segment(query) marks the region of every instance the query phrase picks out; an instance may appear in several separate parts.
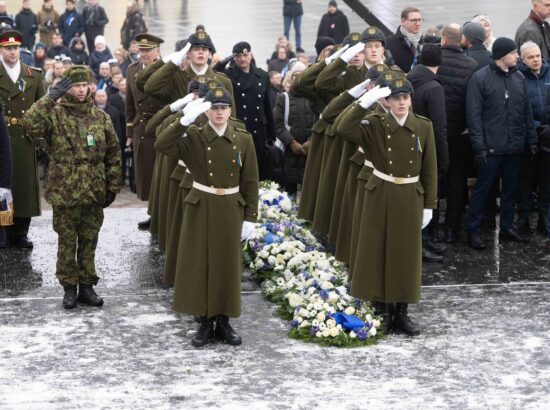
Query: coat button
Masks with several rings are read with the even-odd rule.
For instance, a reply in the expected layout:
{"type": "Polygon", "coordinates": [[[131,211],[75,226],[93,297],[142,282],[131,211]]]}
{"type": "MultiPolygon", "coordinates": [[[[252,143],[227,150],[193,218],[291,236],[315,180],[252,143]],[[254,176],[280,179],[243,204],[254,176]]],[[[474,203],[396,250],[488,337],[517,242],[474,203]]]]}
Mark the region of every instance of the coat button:
{"type": "Polygon", "coordinates": [[[246,109],[246,105],[242,105],[244,106],[242,107],[246,109]]]}
{"type": "Polygon", "coordinates": [[[234,174],[232,173],[230,173],[230,176],[234,176],[234,174]]]}
{"type": "Polygon", "coordinates": [[[263,85],[260,83],[262,82],[258,83],[259,86],[263,85]]]}
{"type": "Polygon", "coordinates": [[[243,98],[245,95],[245,93],[242,93],[243,98]]]}
{"type": "Polygon", "coordinates": [[[210,175],[212,178],[213,174],[214,173],[209,173],[209,177],[210,175]]]}
{"type": "Polygon", "coordinates": [[[389,148],[388,147],[388,151],[391,151],[393,149],[389,148]]]}
{"type": "Polygon", "coordinates": [[[232,163],[236,163],[236,161],[234,160],[232,160],[232,163]]]}
{"type": "Polygon", "coordinates": [[[390,139],[391,139],[391,135],[388,135],[387,138],[390,139]]]}
{"type": "Polygon", "coordinates": [[[244,117],[244,121],[248,120],[247,119],[247,117],[244,117]]]}
{"type": "Polygon", "coordinates": [[[235,146],[233,146],[233,148],[235,151],[237,147],[235,146]]]}
{"type": "Polygon", "coordinates": [[[237,85],[240,86],[240,83],[238,81],[237,85]]]}
{"type": "Polygon", "coordinates": [[[389,163],[390,164],[394,163],[390,160],[389,163]]]}
{"type": "Polygon", "coordinates": [[[259,93],[258,98],[261,98],[261,95],[259,93]]]}
{"type": "Polygon", "coordinates": [[[407,173],[407,177],[410,177],[412,175],[408,174],[407,173]]]}
{"type": "Polygon", "coordinates": [[[210,151],[211,149],[211,147],[207,147],[207,150],[210,151]]]}
{"type": "Polygon", "coordinates": [[[410,150],[413,151],[414,149],[415,148],[411,147],[410,150]]]}
{"type": "Polygon", "coordinates": [[[208,160],[208,163],[211,164],[212,162],[212,160],[208,160]]]}
{"type": "Polygon", "coordinates": [[[412,164],[413,162],[414,161],[410,160],[409,163],[412,164]]]}

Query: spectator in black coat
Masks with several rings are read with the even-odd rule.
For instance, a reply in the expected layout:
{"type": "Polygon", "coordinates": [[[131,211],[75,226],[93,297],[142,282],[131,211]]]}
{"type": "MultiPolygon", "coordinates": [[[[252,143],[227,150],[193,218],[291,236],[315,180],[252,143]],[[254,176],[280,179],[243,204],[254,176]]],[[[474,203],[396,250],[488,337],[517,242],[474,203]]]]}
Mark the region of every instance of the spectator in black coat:
{"type": "Polygon", "coordinates": [[[385,45],[386,49],[390,51],[392,55],[394,63],[403,71],[407,73],[417,64],[417,58],[419,50],[419,45],[421,38],[421,28],[423,20],[421,13],[417,8],[411,7],[406,7],[401,13],[400,25],[395,34],[387,38],[385,45]]]}
{"type": "Polygon", "coordinates": [[[466,48],[465,54],[476,61],[478,69],[482,68],[489,64],[492,60],[492,53],[487,49],[483,43],[485,40],[485,31],[482,25],[478,23],[469,22],[464,25],[463,30],[463,37],[462,46],[466,48]]]}
{"type": "Polygon", "coordinates": [[[80,37],[76,37],[71,40],[69,48],[70,50],[70,58],[74,64],[85,65],[89,65],[90,60],[86,48],[85,43],[80,37]]]}
{"type": "Polygon", "coordinates": [[[110,104],[114,106],[125,116],[126,89],[126,79],[122,78],[118,84],[118,93],[108,96],[108,100],[110,104]]]}
{"type": "Polygon", "coordinates": [[[42,42],[37,42],[35,45],[33,54],[35,62],[35,67],[42,69],[44,68],[44,63],[47,58],[48,58],[46,54],[46,45],[42,42]]]}
{"type": "Polygon", "coordinates": [[[275,106],[276,101],[279,94],[284,91],[282,84],[282,76],[280,72],[276,71],[270,71],[269,74],[270,83],[269,96],[270,102],[272,107],[276,107],[275,106]]]}
{"type": "Polygon", "coordinates": [[[277,52],[277,58],[269,61],[268,68],[268,72],[275,71],[281,73],[285,73],[288,66],[289,60],[285,47],[280,47],[277,52]]]}
{"type": "Polygon", "coordinates": [[[472,191],[468,212],[467,225],[468,243],[473,248],[482,250],[485,246],[479,235],[479,230],[485,208],[492,188],[497,177],[502,176],[502,188],[500,206],[500,240],[520,242],[528,242],[528,238],[519,234],[513,227],[517,188],[519,183],[522,158],[526,154],[534,156],[538,151],[538,140],[533,124],[533,115],[525,78],[516,68],[518,54],[515,43],[512,39],[500,37],[493,44],[493,63],[477,71],[468,83],[466,105],[468,130],[476,165],[477,179],[472,191]]]}
{"type": "Polygon", "coordinates": [[[19,32],[23,35],[22,42],[21,46],[27,48],[28,50],[32,50],[36,40],[35,36],[38,31],[38,20],[37,16],[31,9],[30,0],[23,0],[22,4],[22,8],[20,12],[15,16],[15,26],[19,32]]]}
{"type": "Polygon", "coordinates": [[[444,28],[441,34],[442,54],[442,63],[438,71],[437,76],[445,91],[445,102],[447,126],[447,136],[449,152],[449,168],[447,178],[448,185],[447,200],[447,207],[445,219],[446,226],[445,241],[454,242],[458,241],[461,224],[461,219],[465,203],[467,176],[467,159],[470,153],[468,136],[466,130],[466,117],[465,112],[466,90],[468,81],[477,68],[477,63],[471,58],[464,54],[460,46],[462,38],[462,29],[460,25],[452,23],[444,28]]]}
{"type": "Polygon", "coordinates": [[[318,30],[317,37],[328,37],[333,39],[337,44],[341,44],[344,39],[350,32],[348,20],[342,11],[337,8],[337,2],[334,0],[330,0],[328,7],[328,12],[323,15],[318,30]]]}
{"type": "MultiPolygon", "coordinates": [[[[436,145],[438,174],[440,188],[442,185],[442,181],[448,170],[449,159],[446,127],[445,96],[444,89],[437,79],[436,75],[441,63],[441,50],[438,45],[428,44],[423,47],[419,64],[412,69],[407,76],[414,89],[412,97],[412,108],[415,113],[425,117],[432,121],[436,145]]],[[[423,261],[440,261],[444,258],[438,254],[445,249],[443,245],[436,243],[434,232],[437,228],[438,215],[437,210],[431,222],[423,231],[423,261]]],[[[439,196],[442,189],[438,189],[439,196]]]]}
{"type": "MultiPolygon", "coordinates": [[[[0,103],[0,199],[7,198],[8,194],[11,195],[11,152],[10,141],[4,115],[3,105],[0,103]]],[[[0,226],[0,248],[4,248],[8,246],[5,234],[4,228],[0,226]]]]}
{"type": "Polygon", "coordinates": [[[47,54],[48,58],[52,58],[53,59],[57,56],[70,56],[70,52],[69,48],[64,45],[61,35],[58,33],[54,33],[52,39],[52,46],[47,50],[47,54]]]}
{"type": "Polygon", "coordinates": [[[95,41],[95,45],[92,52],[90,54],[90,67],[94,73],[95,77],[99,77],[99,67],[102,62],[106,62],[113,57],[110,50],[106,45],[105,39],[102,35],[97,35],[95,41]]]}
{"type": "Polygon", "coordinates": [[[89,50],[94,50],[95,38],[100,35],[103,36],[105,26],[109,21],[104,8],[98,5],[96,0],[88,0],[88,5],[85,6],[82,14],[87,45],[89,50]]]}
{"type": "Polygon", "coordinates": [[[289,41],[290,39],[289,35],[291,24],[294,24],[296,42],[296,47],[297,51],[303,51],[301,48],[301,22],[303,11],[302,0],[284,0],[283,6],[284,28],[284,35],[289,41]]]}
{"type": "Polygon", "coordinates": [[[84,26],[82,17],[75,8],[75,4],[74,0],[66,0],[66,9],[64,13],[60,15],[58,22],[58,28],[59,32],[62,36],[64,45],[70,47],[71,40],[76,37],[80,37],[84,32],[84,26]]]}
{"type": "Polygon", "coordinates": [[[126,17],[124,21],[123,25],[121,29],[121,43],[125,49],[128,49],[131,41],[135,38],[136,35],[147,32],[147,26],[145,22],[137,4],[135,1],[131,1],[127,7],[126,17]]]}

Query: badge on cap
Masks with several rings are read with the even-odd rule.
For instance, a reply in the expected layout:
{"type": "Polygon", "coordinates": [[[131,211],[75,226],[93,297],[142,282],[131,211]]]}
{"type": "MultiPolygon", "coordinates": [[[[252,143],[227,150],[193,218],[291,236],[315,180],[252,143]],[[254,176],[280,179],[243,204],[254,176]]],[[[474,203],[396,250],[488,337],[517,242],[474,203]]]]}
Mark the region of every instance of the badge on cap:
{"type": "Polygon", "coordinates": [[[8,42],[15,42],[15,38],[13,37],[9,37],[8,42]]]}
{"type": "Polygon", "coordinates": [[[209,89],[213,89],[219,86],[218,85],[218,84],[216,80],[212,80],[208,82],[208,85],[209,89]]]}
{"type": "Polygon", "coordinates": [[[396,79],[395,85],[398,87],[402,87],[403,85],[403,81],[399,79],[397,81],[396,79]]]}
{"type": "Polygon", "coordinates": [[[223,91],[220,89],[219,89],[215,91],[215,96],[218,97],[222,97],[223,95],[223,91]]]}
{"type": "Polygon", "coordinates": [[[201,31],[197,33],[197,37],[198,39],[203,40],[206,38],[206,34],[203,32],[201,31]]]}
{"type": "Polygon", "coordinates": [[[354,41],[358,41],[360,37],[358,33],[352,33],[350,36],[351,40],[354,41]]]}
{"type": "Polygon", "coordinates": [[[197,79],[199,83],[206,83],[206,79],[207,81],[206,77],[202,76],[198,76],[197,79]]]}
{"type": "Polygon", "coordinates": [[[379,72],[383,72],[385,70],[385,66],[383,64],[379,64],[376,66],[376,70],[379,72]]]}
{"type": "Polygon", "coordinates": [[[388,73],[384,74],[384,79],[388,81],[392,80],[393,78],[393,74],[391,73],[388,73]]]}
{"type": "Polygon", "coordinates": [[[368,29],[368,33],[371,34],[375,34],[377,30],[376,29],[375,27],[369,27],[368,29]]]}

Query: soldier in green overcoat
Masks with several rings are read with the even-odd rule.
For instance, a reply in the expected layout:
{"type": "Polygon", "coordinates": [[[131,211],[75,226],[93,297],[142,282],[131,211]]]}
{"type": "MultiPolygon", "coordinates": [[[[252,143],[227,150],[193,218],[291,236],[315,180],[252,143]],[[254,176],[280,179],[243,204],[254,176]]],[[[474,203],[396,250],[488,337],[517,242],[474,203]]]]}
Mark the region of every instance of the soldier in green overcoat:
{"type": "Polygon", "coordinates": [[[2,58],[0,62],[0,104],[4,104],[4,114],[11,142],[12,174],[12,189],[14,209],[14,224],[6,228],[7,238],[11,245],[27,248],[32,248],[33,244],[27,236],[32,217],[40,215],[41,211],[35,142],[27,136],[21,124],[22,119],[33,104],[44,95],[44,85],[41,70],[27,65],[20,61],[19,47],[22,40],[22,34],[14,30],[8,30],[0,33],[0,51],[2,58]]]}
{"type": "Polygon", "coordinates": [[[53,207],[53,228],[58,234],[58,246],[56,276],[65,290],[63,305],[66,309],[74,308],[78,302],[100,307],[104,302],[95,292],[93,287],[99,281],[94,262],[99,232],[103,221],[103,208],[110,205],[119,191],[121,178],[119,141],[111,121],[107,114],[95,106],[88,87],[89,73],[87,66],[75,65],[68,69],[65,77],[29,109],[21,123],[28,134],[37,140],[48,156],[49,166],[45,189],[45,198],[53,207]]]}
{"type": "Polygon", "coordinates": [[[420,301],[421,278],[422,274],[421,231],[430,221],[433,209],[437,206],[437,169],[435,143],[431,121],[410,112],[412,85],[407,80],[399,78],[392,81],[389,88],[376,87],[363,95],[339,123],[337,133],[344,138],[359,145],[369,154],[374,167],[373,174],[366,186],[358,245],[350,294],[356,297],[374,302],[377,312],[383,316],[385,333],[392,330],[404,332],[409,335],[418,335],[421,328],[408,317],[408,304],[420,301]],[[375,113],[364,118],[368,108],[382,97],[387,97],[391,112],[386,114],[375,113]]]}
{"type": "MultiPolygon", "coordinates": [[[[154,149],[154,132],[146,132],[147,123],[156,112],[161,109],[164,104],[157,99],[148,95],[138,88],[137,79],[142,71],[152,64],[159,58],[159,47],[163,40],[151,34],[143,33],[137,35],[135,39],[140,50],[140,59],[129,66],[127,70],[127,95],[126,99],[127,139],[127,144],[133,146],[133,154],[136,190],[137,196],[141,201],[148,201],[149,199],[156,158],[156,153],[154,149]]],[[[150,226],[150,218],[137,224],[139,229],[148,229],[150,226]]]]}
{"type": "Polygon", "coordinates": [[[160,134],[155,145],[158,150],[168,155],[176,153],[186,164],[193,177],[192,189],[186,197],[180,248],[174,294],[174,310],[200,317],[200,326],[191,343],[197,347],[206,345],[214,335],[233,345],[241,344],[241,339],[229,324],[228,318],[240,316],[240,296],[242,261],[242,250],[240,239],[249,237],[254,228],[257,217],[259,178],[252,136],[245,130],[229,124],[231,97],[226,89],[217,88],[208,92],[204,102],[195,106],[160,134]],[[198,127],[192,124],[201,113],[207,113],[208,124],[198,127]],[[181,258],[183,266],[179,264],[181,258]]]}

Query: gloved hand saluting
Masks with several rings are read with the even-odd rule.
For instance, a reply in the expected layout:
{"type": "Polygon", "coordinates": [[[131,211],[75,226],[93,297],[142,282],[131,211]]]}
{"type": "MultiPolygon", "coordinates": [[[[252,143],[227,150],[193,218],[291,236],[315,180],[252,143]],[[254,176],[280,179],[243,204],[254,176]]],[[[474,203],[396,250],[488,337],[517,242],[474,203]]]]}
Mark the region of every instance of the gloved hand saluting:
{"type": "Polygon", "coordinates": [[[179,51],[177,51],[169,54],[162,59],[164,63],[173,62],[176,66],[180,66],[183,61],[186,57],[187,53],[190,49],[192,44],[188,43],[179,51]]]}
{"type": "Polygon", "coordinates": [[[211,106],[211,102],[207,101],[208,102],[202,102],[194,106],[190,109],[188,111],[180,120],[181,125],[188,126],[194,122],[199,116],[208,110],[211,106]]]}
{"type": "Polygon", "coordinates": [[[255,226],[256,224],[251,222],[245,221],[244,221],[242,226],[241,235],[241,241],[243,241],[247,240],[251,237],[254,232],[255,226]]]}
{"type": "Polygon", "coordinates": [[[195,96],[195,94],[193,93],[189,93],[189,94],[182,98],[177,100],[174,102],[170,104],[170,108],[171,112],[176,112],[182,109],[189,103],[194,100],[195,96]]]}
{"type": "Polygon", "coordinates": [[[334,60],[339,57],[349,48],[349,44],[348,44],[344,46],[325,59],[325,64],[327,65],[331,63],[334,60]]]}
{"type": "Polygon", "coordinates": [[[187,104],[183,109],[183,114],[185,115],[195,106],[203,102],[204,100],[204,98],[200,98],[196,99],[187,104]]]}
{"type": "Polygon", "coordinates": [[[365,46],[364,42],[359,42],[345,51],[340,57],[341,59],[347,63],[353,59],[358,53],[364,50],[365,46]]]}
{"type": "Polygon", "coordinates": [[[366,109],[376,102],[381,98],[385,98],[391,94],[391,88],[387,87],[380,88],[380,86],[376,86],[376,87],[370,90],[361,96],[358,101],[361,106],[366,109]]]}
{"type": "Polygon", "coordinates": [[[348,90],[348,93],[353,97],[357,99],[367,91],[367,87],[368,85],[371,81],[372,80],[368,79],[348,90]]]}
{"type": "Polygon", "coordinates": [[[48,95],[53,101],[56,101],[68,91],[71,87],[71,81],[69,77],[63,77],[57,84],[49,88],[48,95]]]}
{"type": "Polygon", "coordinates": [[[431,209],[424,209],[423,212],[422,229],[426,228],[426,227],[429,223],[431,220],[433,216],[433,210],[431,209]]]}

